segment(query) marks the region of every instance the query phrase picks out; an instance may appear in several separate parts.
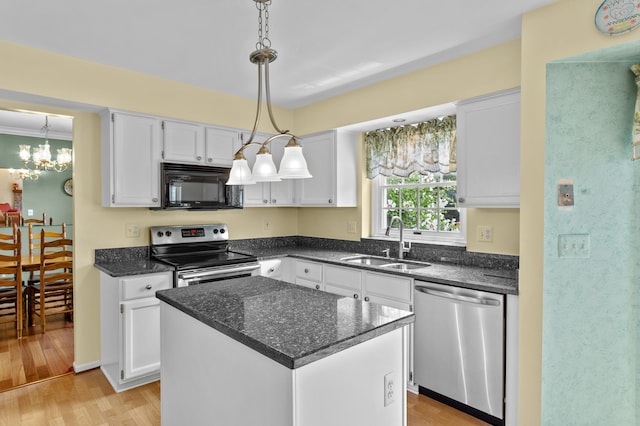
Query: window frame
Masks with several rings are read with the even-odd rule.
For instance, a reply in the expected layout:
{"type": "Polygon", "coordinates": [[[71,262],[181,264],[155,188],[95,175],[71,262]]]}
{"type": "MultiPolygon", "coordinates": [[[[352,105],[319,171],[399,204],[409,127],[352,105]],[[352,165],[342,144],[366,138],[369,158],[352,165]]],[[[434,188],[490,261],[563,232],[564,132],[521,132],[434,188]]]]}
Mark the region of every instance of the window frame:
{"type": "MultiPolygon", "coordinates": [[[[403,240],[421,243],[456,246],[466,246],[467,242],[467,230],[466,209],[458,206],[460,213],[460,232],[456,233],[451,232],[433,231],[421,231],[422,234],[414,234],[412,230],[404,230],[403,235],[403,240]]],[[[384,176],[380,175],[372,179],[371,188],[371,236],[380,239],[390,239],[397,241],[399,237],[399,228],[391,228],[389,236],[385,236],[386,226],[386,216],[383,212],[383,198],[382,194],[385,186],[383,183],[384,176]]],[[[457,188],[457,181],[445,181],[434,184],[410,184],[409,187],[429,187],[450,186],[454,182],[457,188]]]]}

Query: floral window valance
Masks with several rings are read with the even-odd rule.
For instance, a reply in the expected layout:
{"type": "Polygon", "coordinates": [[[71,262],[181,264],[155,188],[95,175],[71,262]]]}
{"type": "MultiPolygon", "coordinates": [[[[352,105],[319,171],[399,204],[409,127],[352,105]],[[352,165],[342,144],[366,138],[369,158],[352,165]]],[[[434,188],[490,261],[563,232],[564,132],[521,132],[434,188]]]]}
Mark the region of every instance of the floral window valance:
{"type": "Polygon", "coordinates": [[[372,179],[379,175],[390,176],[407,177],[414,172],[425,175],[436,172],[444,174],[456,172],[456,116],[449,116],[442,119],[435,119],[416,124],[387,129],[379,129],[365,133],[365,146],[367,157],[367,170],[368,178],[372,179]]]}

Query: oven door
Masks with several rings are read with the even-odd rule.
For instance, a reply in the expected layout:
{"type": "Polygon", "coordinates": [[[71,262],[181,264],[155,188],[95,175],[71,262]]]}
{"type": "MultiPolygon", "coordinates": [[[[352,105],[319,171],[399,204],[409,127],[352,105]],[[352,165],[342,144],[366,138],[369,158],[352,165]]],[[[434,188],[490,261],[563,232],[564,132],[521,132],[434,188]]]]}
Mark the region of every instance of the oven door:
{"type": "Polygon", "coordinates": [[[203,284],[231,278],[235,278],[249,276],[260,269],[260,264],[254,261],[249,263],[245,263],[207,268],[202,268],[193,270],[181,271],[176,271],[175,287],[181,287],[199,284],[203,284]]]}

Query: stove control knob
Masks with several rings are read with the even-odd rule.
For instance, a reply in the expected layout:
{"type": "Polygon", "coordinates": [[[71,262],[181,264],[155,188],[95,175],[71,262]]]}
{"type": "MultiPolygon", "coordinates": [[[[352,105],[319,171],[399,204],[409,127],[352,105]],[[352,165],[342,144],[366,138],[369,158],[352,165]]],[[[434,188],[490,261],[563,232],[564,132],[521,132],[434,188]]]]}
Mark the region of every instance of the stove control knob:
{"type": "Polygon", "coordinates": [[[220,228],[220,233],[223,234],[225,233],[225,229],[223,227],[221,230],[220,228]]]}
{"type": "Polygon", "coordinates": [[[166,231],[166,236],[169,237],[173,234],[172,233],[171,231],[166,231]]]}
{"type": "Polygon", "coordinates": [[[213,232],[214,234],[218,234],[219,230],[218,229],[214,229],[213,232]]]}
{"type": "Polygon", "coordinates": [[[158,237],[161,237],[165,234],[161,231],[158,231],[157,234],[158,237]]]}

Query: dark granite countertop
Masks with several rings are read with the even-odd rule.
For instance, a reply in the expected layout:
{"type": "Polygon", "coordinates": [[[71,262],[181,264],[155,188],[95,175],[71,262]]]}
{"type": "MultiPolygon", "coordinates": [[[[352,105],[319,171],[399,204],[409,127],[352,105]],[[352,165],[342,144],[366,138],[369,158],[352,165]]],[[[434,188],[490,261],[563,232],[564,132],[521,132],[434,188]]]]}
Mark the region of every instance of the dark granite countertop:
{"type": "Polygon", "coordinates": [[[268,278],[258,276],[232,279],[200,285],[157,291],[159,299],[292,370],[406,325],[414,322],[414,314],[406,311],[322,292],[268,278]]]}
{"type": "Polygon", "coordinates": [[[359,253],[320,249],[304,248],[297,246],[269,248],[254,250],[241,250],[256,256],[261,260],[285,256],[355,268],[413,278],[419,280],[502,294],[518,294],[517,271],[474,267],[452,264],[428,262],[430,266],[421,269],[404,272],[375,266],[357,264],[339,260],[345,257],[353,256],[359,253]]]}
{"type": "MultiPolygon", "coordinates": [[[[426,261],[431,265],[425,268],[406,272],[374,266],[355,264],[340,260],[345,257],[357,255],[361,253],[333,248],[313,247],[306,245],[283,245],[275,247],[258,246],[254,249],[251,243],[235,250],[255,255],[261,260],[279,257],[289,257],[314,261],[413,278],[419,280],[503,294],[518,294],[518,288],[517,269],[501,269],[493,267],[483,267],[469,266],[453,263],[426,261]]],[[[97,251],[94,267],[114,277],[162,272],[172,270],[167,265],[149,259],[148,246],[130,249],[109,249],[97,251]]]]}
{"type": "Polygon", "coordinates": [[[173,271],[172,267],[166,264],[148,259],[134,259],[130,260],[118,260],[110,262],[102,262],[96,261],[93,266],[113,277],[117,277],[155,273],[173,271]]]}

